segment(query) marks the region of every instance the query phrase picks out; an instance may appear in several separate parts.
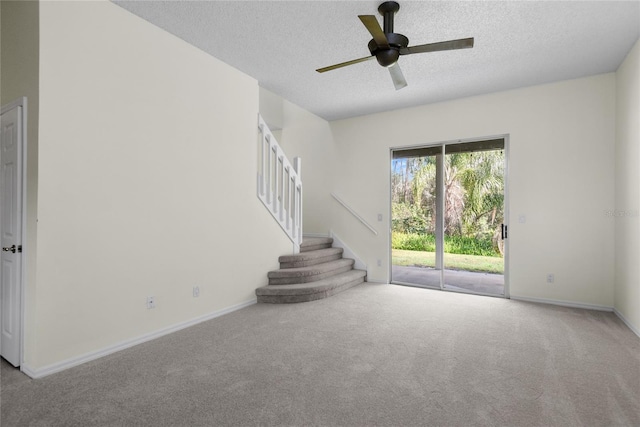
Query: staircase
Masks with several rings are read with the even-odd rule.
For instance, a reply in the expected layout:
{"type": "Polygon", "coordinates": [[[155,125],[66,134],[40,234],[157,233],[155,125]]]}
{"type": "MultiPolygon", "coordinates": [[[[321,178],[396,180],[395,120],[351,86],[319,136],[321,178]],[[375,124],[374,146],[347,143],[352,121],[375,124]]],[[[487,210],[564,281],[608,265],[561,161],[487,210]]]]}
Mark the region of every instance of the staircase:
{"type": "Polygon", "coordinates": [[[271,303],[291,303],[311,301],[326,298],[361,283],[366,280],[366,271],[353,269],[354,260],[342,258],[343,248],[332,248],[333,238],[305,238],[300,245],[300,253],[279,257],[280,269],[268,273],[269,285],[256,289],[258,302],[271,303]]]}

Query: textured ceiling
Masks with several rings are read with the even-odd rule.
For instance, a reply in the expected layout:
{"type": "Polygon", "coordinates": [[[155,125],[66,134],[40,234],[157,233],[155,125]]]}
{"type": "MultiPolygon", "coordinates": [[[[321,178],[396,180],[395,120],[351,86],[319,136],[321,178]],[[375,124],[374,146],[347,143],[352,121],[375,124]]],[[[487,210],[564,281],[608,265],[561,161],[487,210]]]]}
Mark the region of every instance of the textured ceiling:
{"type": "Polygon", "coordinates": [[[371,38],[357,15],[375,15],[382,24],[382,18],[377,12],[379,1],[175,1],[113,1],[121,6],[258,80],[261,86],[328,120],[332,120],[591,75],[615,71],[640,35],[640,1],[559,2],[555,1],[514,2],[400,1],[400,9],[395,18],[395,32],[409,37],[409,46],[474,36],[476,45],[472,49],[401,56],[399,63],[409,85],[400,91],[395,90],[388,72],[373,60],[321,74],[314,69],[369,55],[367,44],[371,38]]]}

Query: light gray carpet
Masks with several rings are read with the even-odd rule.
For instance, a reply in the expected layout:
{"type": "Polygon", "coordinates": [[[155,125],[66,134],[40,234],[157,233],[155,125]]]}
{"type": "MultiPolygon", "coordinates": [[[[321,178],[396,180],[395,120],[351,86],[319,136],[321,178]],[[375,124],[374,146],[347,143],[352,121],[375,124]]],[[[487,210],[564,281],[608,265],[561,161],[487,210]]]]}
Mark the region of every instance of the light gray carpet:
{"type": "Polygon", "coordinates": [[[421,425],[446,426],[495,425],[507,426],[640,425],[640,340],[614,314],[407,287],[364,283],[328,299],[292,305],[256,305],[38,381],[12,377],[3,364],[1,384],[2,426],[174,425],[179,426],[228,425],[421,425]]]}

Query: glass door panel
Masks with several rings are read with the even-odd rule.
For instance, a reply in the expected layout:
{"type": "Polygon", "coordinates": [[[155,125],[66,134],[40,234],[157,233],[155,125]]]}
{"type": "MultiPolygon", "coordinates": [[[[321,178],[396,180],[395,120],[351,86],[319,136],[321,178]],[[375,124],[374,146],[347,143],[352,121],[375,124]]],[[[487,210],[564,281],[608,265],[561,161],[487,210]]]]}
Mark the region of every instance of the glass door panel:
{"type": "Polygon", "coordinates": [[[502,231],[504,220],[504,139],[492,141],[484,141],[446,145],[443,166],[444,221],[443,228],[444,251],[443,278],[443,288],[449,290],[495,295],[504,295],[504,251],[502,231]]]}
{"type": "Polygon", "coordinates": [[[442,146],[394,152],[392,157],[391,190],[392,245],[391,282],[441,289],[442,259],[439,218],[441,214],[438,189],[441,176],[442,146]]]}

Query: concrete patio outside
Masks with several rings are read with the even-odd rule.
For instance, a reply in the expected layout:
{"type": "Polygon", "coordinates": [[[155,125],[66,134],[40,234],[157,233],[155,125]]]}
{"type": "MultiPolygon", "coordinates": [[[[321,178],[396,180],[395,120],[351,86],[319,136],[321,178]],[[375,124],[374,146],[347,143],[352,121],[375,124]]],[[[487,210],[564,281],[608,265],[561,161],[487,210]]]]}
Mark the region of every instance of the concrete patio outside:
{"type": "MultiPolygon", "coordinates": [[[[504,293],[504,275],[488,273],[463,271],[446,269],[444,271],[444,289],[502,296],[504,293]]],[[[421,286],[440,289],[440,280],[441,270],[428,267],[417,267],[392,265],[392,282],[421,286]]]]}

